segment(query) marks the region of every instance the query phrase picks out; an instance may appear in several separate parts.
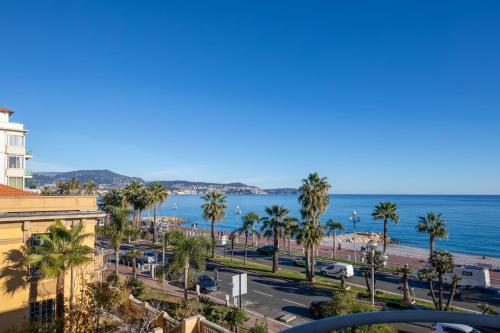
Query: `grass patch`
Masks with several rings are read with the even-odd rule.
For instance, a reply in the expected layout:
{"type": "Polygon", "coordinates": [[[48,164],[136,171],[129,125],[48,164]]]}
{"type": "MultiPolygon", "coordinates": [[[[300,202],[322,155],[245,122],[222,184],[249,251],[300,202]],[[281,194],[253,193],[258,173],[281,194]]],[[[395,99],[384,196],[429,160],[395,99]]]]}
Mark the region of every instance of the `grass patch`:
{"type": "MultiPolygon", "coordinates": [[[[247,259],[247,264],[243,265],[243,260],[233,258],[233,260],[227,257],[217,256],[213,261],[224,266],[236,269],[240,269],[256,273],[263,276],[275,278],[280,278],[302,283],[308,283],[305,276],[303,273],[281,268],[276,273],[272,273],[272,269],[269,265],[265,265],[254,262],[247,259]]],[[[315,282],[311,285],[314,287],[336,291],[340,290],[340,282],[331,278],[320,276],[315,276],[315,282]]],[[[375,296],[375,300],[378,302],[385,303],[391,301],[401,301],[401,296],[389,293],[378,291],[375,296]]],[[[352,291],[358,292],[359,298],[365,300],[369,300],[371,296],[368,293],[366,288],[350,285],[352,291]]],[[[432,303],[427,301],[417,300],[417,305],[432,309],[433,309],[432,303]]]]}

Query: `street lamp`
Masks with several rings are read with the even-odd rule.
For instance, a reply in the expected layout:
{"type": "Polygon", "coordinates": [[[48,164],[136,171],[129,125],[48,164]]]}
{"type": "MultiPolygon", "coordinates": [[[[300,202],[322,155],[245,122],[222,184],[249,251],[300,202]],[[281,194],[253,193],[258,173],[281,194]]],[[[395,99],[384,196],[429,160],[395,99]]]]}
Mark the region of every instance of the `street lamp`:
{"type": "Polygon", "coordinates": [[[351,216],[349,216],[348,220],[353,223],[354,229],[353,227],[354,241],[354,262],[357,262],[356,243],[356,223],[360,223],[360,219],[355,210],[354,210],[351,216]]]}
{"type": "Polygon", "coordinates": [[[235,210],[234,213],[235,211],[237,225],[239,228],[239,217],[242,212],[239,206],[236,206],[235,210]]]}
{"type": "Polygon", "coordinates": [[[371,292],[372,305],[374,308],[375,304],[375,252],[378,246],[377,242],[375,240],[371,240],[367,243],[367,247],[371,252],[371,279],[372,277],[371,292]]]}
{"type": "Polygon", "coordinates": [[[173,203],[172,210],[173,208],[173,212],[174,218],[176,215],[176,211],[178,207],[177,207],[176,203],[173,203]]]}

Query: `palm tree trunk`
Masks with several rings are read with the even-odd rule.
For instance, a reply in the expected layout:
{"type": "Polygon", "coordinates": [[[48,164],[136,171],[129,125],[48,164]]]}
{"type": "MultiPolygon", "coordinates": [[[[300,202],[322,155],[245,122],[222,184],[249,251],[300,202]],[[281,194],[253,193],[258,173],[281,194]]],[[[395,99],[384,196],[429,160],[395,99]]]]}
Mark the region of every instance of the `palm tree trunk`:
{"type": "Polygon", "coordinates": [[[432,278],[428,279],[429,288],[431,295],[432,300],[434,304],[436,310],[439,310],[438,303],[435,295],[434,286],[432,278]]]}
{"type": "Polygon", "coordinates": [[[157,220],[156,208],[156,204],[154,205],[153,206],[153,226],[154,230],[153,243],[156,243],[158,240],[157,220]]]}
{"type": "Polygon", "coordinates": [[[311,269],[310,270],[310,274],[309,281],[310,283],[314,283],[315,281],[315,260],[314,245],[312,245],[311,248],[310,261],[311,259],[310,265],[311,269]]]}
{"type": "Polygon", "coordinates": [[[310,276],[309,271],[310,267],[309,262],[309,248],[307,247],[305,247],[305,251],[306,267],[306,279],[309,280],[310,276]]]}
{"type": "Polygon", "coordinates": [[[132,274],[134,279],[137,279],[136,268],[137,262],[136,258],[133,258],[132,263],[132,274]]]}
{"type": "Polygon", "coordinates": [[[384,221],[383,242],[383,252],[385,255],[386,251],[387,238],[388,226],[388,222],[386,218],[384,221]]]}
{"type": "Polygon", "coordinates": [[[439,310],[443,310],[443,281],[442,274],[439,274],[438,278],[439,280],[439,310]]]}
{"type": "Polygon", "coordinates": [[[233,261],[234,251],[234,239],[235,238],[231,237],[231,262],[233,261]]]}
{"type": "Polygon", "coordinates": [[[288,240],[288,250],[290,256],[292,254],[291,243],[291,237],[289,237],[288,240]]]}
{"type": "Polygon", "coordinates": [[[429,243],[430,245],[429,260],[431,259],[432,255],[434,252],[434,247],[435,239],[434,235],[430,234],[430,238],[429,243]]]}
{"type": "Polygon", "coordinates": [[[248,240],[248,234],[246,234],[245,237],[245,246],[244,261],[244,265],[246,265],[247,256],[248,240]]]}
{"type": "Polygon", "coordinates": [[[216,246],[215,233],[215,220],[212,220],[211,223],[211,234],[212,242],[211,257],[214,258],[215,258],[215,250],[216,246]]]}
{"type": "Polygon", "coordinates": [[[371,287],[368,276],[368,271],[365,270],[363,273],[364,273],[365,282],[367,287],[368,293],[369,294],[371,295],[371,287]]]}
{"type": "Polygon", "coordinates": [[[333,236],[333,245],[332,243],[333,249],[332,258],[335,259],[336,259],[336,231],[334,231],[333,236]]]}
{"type": "Polygon", "coordinates": [[[65,316],[65,302],[64,298],[65,280],[65,272],[63,272],[57,276],[56,289],[56,318],[57,322],[56,331],[58,333],[64,333],[65,321],[64,314],[65,316]]]}
{"type": "Polygon", "coordinates": [[[188,299],[188,289],[189,267],[189,263],[188,261],[185,265],[184,270],[184,300],[187,301],[188,299]]]}
{"type": "Polygon", "coordinates": [[[445,310],[445,311],[449,311],[451,308],[452,302],[454,297],[456,293],[456,290],[458,281],[455,279],[453,279],[453,280],[450,293],[449,298],[446,305],[445,310]]]}
{"type": "Polygon", "coordinates": [[[274,239],[274,247],[275,247],[273,255],[273,261],[272,272],[275,273],[278,271],[279,253],[279,240],[277,236],[275,236],[274,239]]]}
{"type": "Polygon", "coordinates": [[[119,259],[119,251],[117,250],[115,250],[115,273],[116,277],[118,277],[118,273],[119,259]]]}

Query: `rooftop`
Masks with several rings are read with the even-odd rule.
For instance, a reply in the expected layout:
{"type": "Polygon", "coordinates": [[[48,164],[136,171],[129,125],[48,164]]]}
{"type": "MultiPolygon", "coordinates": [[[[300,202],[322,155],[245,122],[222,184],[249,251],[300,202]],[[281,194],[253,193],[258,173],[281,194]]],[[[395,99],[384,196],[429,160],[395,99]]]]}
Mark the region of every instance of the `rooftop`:
{"type": "Polygon", "coordinates": [[[7,196],[36,196],[36,194],[31,192],[25,191],[12,187],[6,185],[0,184],[0,197],[7,196]]]}
{"type": "Polygon", "coordinates": [[[0,112],[4,112],[12,114],[13,112],[14,114],[14,111],[5,107],[0,107],[0,112]]]}

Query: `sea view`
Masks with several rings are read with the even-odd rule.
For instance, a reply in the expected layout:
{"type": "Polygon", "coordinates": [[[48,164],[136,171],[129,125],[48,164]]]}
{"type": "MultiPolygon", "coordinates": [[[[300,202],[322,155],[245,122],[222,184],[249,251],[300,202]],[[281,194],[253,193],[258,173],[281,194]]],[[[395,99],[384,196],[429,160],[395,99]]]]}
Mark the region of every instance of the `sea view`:
{"type": "MultiPolygon", "coordinates": [[[[375,221],[370,217],[374,207],[380,201],[390,201],[397,204],[401,222],[397,224],[389,223],[389,236],[400,244],[424,248],[428,248],[428,235],[416,232],[417,216],[423,216],[430,210],[442,213],[446,221],[449,234],[449,238],[437,241],[437,248],[445,249],[454,252],[482,256],[489,256],[500,257],[500,240],[499,236],[500,220],[500,196],[444,195],[330,195],[330,207],[322,217],[322,221],[326,221],[331,218],[344,224],[345,232],[352,232],[353,226],[347,219],[353,210],[357,211],[361,221],[356,227],[357,231],[367,231],[382,232],[383,225],[381,221],[375,221]]],[[[217,224],[218,230],[231,231],[237,227],[237,217],[234,209],[239,206],[243,215],[248,212],[255,212],[262,215],[264,207],[274,204],[282,205],[291,211],[291,215],[299,217],[299,207],[296,195],[228,195],[228,207],[225,220],[217,224]]],[[[202,219],[201,208],[202,201],[200,195],[175,195],[169,197],[168,202],[159,209],[158,215],[174,215],[172,207],[175,202],[177,208],[175,215],[187,220],[186,227],[196,223],[199,228],[209,228],[210,224],[202,219]]],[[[142,214],[147,217],[148,212],[142,214]]]]}

